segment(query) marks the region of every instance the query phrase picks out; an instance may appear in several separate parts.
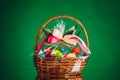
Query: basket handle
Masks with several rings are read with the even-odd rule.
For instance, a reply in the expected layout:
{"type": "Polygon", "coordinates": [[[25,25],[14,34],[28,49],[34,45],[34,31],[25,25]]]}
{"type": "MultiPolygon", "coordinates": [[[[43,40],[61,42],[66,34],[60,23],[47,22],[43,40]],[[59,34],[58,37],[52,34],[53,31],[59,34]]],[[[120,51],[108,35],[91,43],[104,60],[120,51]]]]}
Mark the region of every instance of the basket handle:
{"type": "Polygon", "coordinates": [[[66,18],[70,19],[79,24],[82,29],[83,30],[86,41],[86,45],[89,49],[89,42],[87,33],[85,28],[83,24],[77,19],[71,16],[65,15],[57,15],[59,16],[54,16],[45,21],[39,29],[36,37],[35,50],[37,48],[38,44],[38,42],[40,34],[45,26],[50,22],[55,19],[60,18],[66,18]]]}

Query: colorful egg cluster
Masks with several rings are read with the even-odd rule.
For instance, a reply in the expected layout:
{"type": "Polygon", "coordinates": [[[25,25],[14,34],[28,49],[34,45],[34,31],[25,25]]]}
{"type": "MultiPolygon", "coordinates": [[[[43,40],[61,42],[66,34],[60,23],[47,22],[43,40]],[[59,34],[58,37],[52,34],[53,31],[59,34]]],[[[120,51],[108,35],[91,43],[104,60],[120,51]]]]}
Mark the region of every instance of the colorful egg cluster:
{"type": "Polygon", "coordinates": [[[52,48],[45,48],[44,51],[40,50],[38,54],[39,56],[44,57],[51,57],[64,58],[68,58],[73,57],[73,58],[81,56],[84,56],[84,52],[82,52],[80,48],[76,47],[74,47],[74,49],[73,47],[71,51],[69,51],[65,49],[57,50],[59,49],[52,50],[52,48]]]}

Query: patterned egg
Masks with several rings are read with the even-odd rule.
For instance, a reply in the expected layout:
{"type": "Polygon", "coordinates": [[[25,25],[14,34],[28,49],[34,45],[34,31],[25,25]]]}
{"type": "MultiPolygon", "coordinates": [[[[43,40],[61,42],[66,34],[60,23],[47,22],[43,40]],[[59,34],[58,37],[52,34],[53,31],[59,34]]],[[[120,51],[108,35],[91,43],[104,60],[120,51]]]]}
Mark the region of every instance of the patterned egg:
{"type": "Polygon", "coordinates": [[[80,48],[76,47],[75,46],[72,50],[73,52],[78,54],[79,53],[81,52],[80,48]]]}
{"type": "Polygon", "coordinates": [[[61,52],[58,50],[54,50],[54,52],[57,58],[62,58],[63,55],[62,52],[61,52]]]}

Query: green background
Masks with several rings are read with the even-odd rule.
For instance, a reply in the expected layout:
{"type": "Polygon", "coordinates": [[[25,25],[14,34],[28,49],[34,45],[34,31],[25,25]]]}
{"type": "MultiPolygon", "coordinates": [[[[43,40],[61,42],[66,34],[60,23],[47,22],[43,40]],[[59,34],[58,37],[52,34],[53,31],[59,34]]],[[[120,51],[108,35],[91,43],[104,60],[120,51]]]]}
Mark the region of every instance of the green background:
{"type": "Polygon", "coordinates": [[[34,80],[37,75],[37,73],[33,64],[33,53],[35,40],[37,32],[41,24],[46,20],[54,15],[65,14],[73,16],[80,20],[85,26],[89,35],[90,47],[92,54],[85,68],[82,73],[84,80],[118,80],[120,79],[119,74],[120,71],[119,66],[120,68],[119,59],[120,54],[119,52],[120,48],[119,47],[120,35],[119,37],[120,31],[120,21],[119,23],[120,17],[120,5],[120,1],[118,0],[31,0],[33,1],[27,0],[1,0],[0,3],[0,80],[34,80]]]}

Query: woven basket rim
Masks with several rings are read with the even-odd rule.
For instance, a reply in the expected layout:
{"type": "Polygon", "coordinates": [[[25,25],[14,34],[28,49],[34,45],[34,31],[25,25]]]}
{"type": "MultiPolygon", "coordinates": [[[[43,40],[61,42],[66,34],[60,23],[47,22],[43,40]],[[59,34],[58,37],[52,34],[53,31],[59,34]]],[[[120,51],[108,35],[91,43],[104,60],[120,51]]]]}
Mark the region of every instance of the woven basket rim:
{"type": "Polygon", "coordinates": [[[54,58],[52,59],[59,59],[57,60],[64,59],[86,59],[90,56],[88,55],[84,56],[74,57],[63,58],[51,57],[42,57],[37,54],[34,54],[34,56],[40,58],[47,59],[51,58],[50,59],[54,58]]]}

